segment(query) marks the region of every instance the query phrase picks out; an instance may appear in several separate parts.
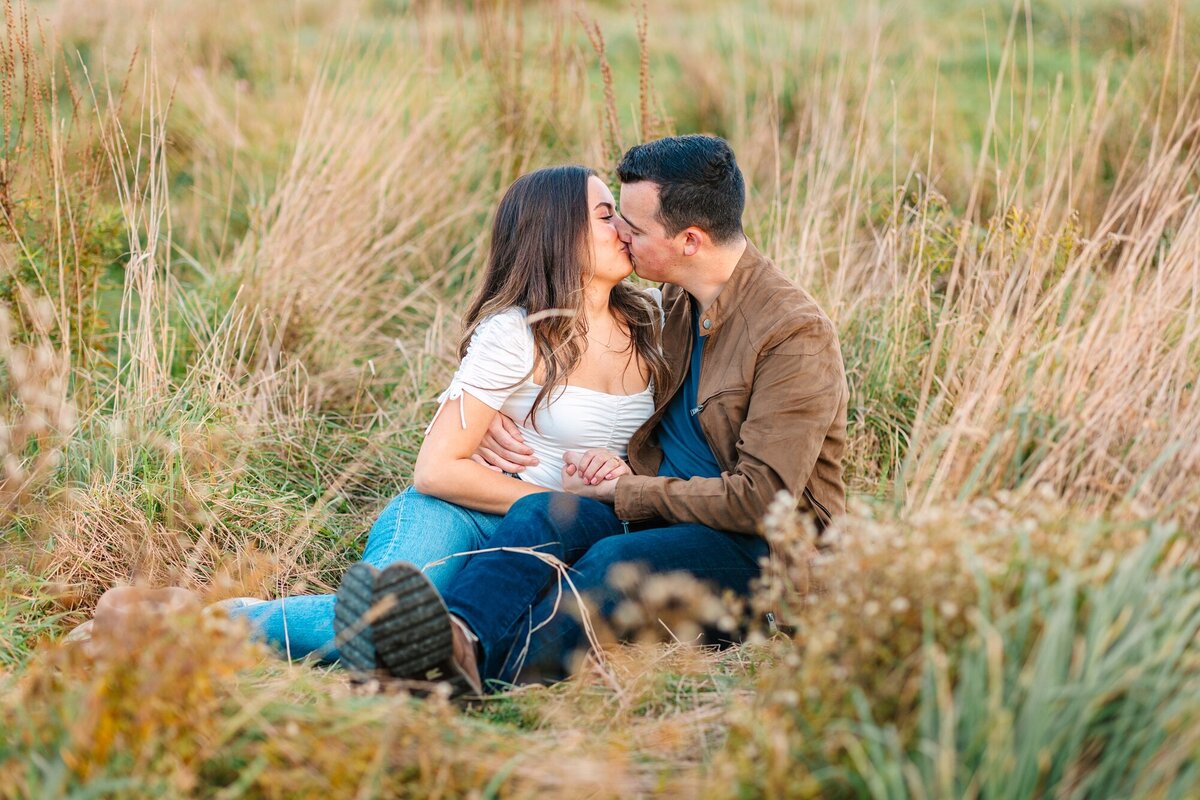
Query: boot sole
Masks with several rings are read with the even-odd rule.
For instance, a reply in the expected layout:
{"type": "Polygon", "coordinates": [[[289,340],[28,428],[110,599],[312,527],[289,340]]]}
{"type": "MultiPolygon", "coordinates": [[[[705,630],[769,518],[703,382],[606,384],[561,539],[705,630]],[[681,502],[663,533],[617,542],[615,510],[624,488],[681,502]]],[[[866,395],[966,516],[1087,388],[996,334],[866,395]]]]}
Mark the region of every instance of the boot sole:
{"type": "Polygon", "coordinates": [[[338,589],[334,619],[335,643],[340,653],[343,664],[353,671],[374,674],[378,668],[377,651],[369,612],[372,611],[375,583],[380,573],[377,568],[364,562],[358,562],[347,570],[338,589]]]}
{"type": "Polygon", "coordinates": [[[451,698],[478,691],[458,668],[453,656],[453,623],[440,595],[427,578],[415,565],[399,562],[388,566],[374,581],[373,605],[378,614],[372,623],[374,647],[380,665],[393,677],[413,681],[449,683],[451,698]]]}

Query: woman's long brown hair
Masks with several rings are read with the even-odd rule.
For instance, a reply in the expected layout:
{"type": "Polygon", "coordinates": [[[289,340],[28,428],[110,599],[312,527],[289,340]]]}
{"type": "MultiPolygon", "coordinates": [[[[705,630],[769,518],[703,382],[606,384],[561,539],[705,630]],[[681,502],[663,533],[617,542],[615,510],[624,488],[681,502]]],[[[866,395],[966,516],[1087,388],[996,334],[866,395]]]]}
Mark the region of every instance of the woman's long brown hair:
{"type": "MultiPolygon", "coordinates": [[[[473,333],[484,317],[515,306],[526,310],[536,350],[535,365],[541,365],[545,375],[529,416],[542,406],[577,367],[583,355],[587,324],[583,308],[585,280],[592,273],[590,212],[588,208],[588,179],[596,173],[588,168],[574,165],[544,168],[518,178],[505,193],[496,212],[486,268],[479,291],[466,314],[458,355],[465,357],[473,333]]],[[[615,285],[608,301],[619,323],[626,326],[631,336],[631,359],[636,354],[658,387],[667,379],[667,365],[661,350],[659,311],[653,300],[626,280],[615,285]]]]}

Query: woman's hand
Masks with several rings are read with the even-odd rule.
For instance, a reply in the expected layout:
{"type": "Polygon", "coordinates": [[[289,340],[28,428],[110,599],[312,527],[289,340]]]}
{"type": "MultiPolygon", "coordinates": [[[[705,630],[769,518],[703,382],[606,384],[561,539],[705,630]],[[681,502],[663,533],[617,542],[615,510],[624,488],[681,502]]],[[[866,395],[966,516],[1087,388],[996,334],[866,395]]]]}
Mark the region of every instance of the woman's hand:
{"type": "Polygon", "coordinates": [[[594,448],[583,452],[569,451],[564,453],[565,466],[564,470],[567,475],[580,477],[584,485],[595,486],[605,480],[612,480],[623,475],[632,474],[631,468],[620,457],[610,451],[600,448],[594,448]]]}
{"type": "Polygon", "coordinates": [[[632,471],[627,464],[609,452],[602,450],[579,453],[568,450],[563,455],[563,491],[611,504],[617,499],[617,479],[623,475],[631,475],[632,471]],[[586,470],[593,469],[595,474],[592,481],[586,480],[586,470]],[[608,466],[614,469],[605,471],[608,466]],[[580,466],[587,463],[587,467],[580,466]],[[591,458],[587,458],[590,452],[591,458]]]}

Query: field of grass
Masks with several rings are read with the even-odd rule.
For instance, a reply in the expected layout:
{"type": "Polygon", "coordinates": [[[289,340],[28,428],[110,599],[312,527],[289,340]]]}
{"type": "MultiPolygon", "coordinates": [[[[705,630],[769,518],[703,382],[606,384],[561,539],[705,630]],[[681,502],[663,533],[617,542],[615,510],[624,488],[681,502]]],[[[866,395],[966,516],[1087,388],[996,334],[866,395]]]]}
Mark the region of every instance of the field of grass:
{"type": "MultiPolygon", "coordinates": [[[[586,797],[1185,798],[1200,795],[1200,391],[1200,5],[1182,0],[995,0],[554,2],[439,0],[1,0],[0,66],[0,797],[586,797]],[[352,687],[341,672],[278,661],[221,618],[147,620],[128,636],[82,649],[57,643],[110,585],[187,585],[215,598],[328,590],[360,550],[373,517],[407,482],[423,428],[452,369],[461,313],[482,266],[489,215],[509,181],[528,169],[569,161],[610,171],[623,148],[659,134],[713,132],[730,138],[749,183],[747,231],[760,248],[816,295],[838,327],[851,386],[848,513],[808,573],[769,572],[754,605],[786,604],[799,631],[716,653],[681,645],[655,624],[558,687],[521,689],[471,709],[352,687]]],[[[697,586],[643,579],[627,618],[676,620],[709,609],[697,586]]],[[[780,506],[762,525],[784,547],[806,548],[811,534],[780,506]]]]}

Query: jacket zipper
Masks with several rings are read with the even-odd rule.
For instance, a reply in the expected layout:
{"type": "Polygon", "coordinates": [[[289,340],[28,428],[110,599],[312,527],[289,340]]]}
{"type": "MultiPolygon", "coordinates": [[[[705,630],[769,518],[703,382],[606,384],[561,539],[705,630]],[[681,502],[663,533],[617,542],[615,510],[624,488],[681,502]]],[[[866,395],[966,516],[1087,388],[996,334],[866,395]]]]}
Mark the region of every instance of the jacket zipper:
{"type": "MultiPolygon", "coordinates": [[[[722,462],[722,456],[712,444],[709,436],[701,419],[699,426],[706,444],[723,471],[732,471],[722,462]]],[[[706,341],[701,358],[700,372],[697,378],[697,388],[699,388],[700,377],[704,374],[704,369],[711,350],[710,344],[712,335],[710,332],[709,337],[710,341],[706,341]]],[[[695,408],[690,411],[690,416],[696,416],[710,400],[718,395],[733,390],[725,389],[709,396],[695,408]]],[[[697,336],[696,332],[692,329],[691,336],[697,336]]],[[[691,343],[693,347],[695,343],[693,339],[691,343]]]]}
{"type": "Polygon", "coordinates": [[[711,400],[724,394],[740,390],[740,387],[733,387],[729,388],[723,389],[712,394],[697,406],[690,410],[690,415],[695,416],[704,409],[711,400]]]}
{"type": "Polygon", "coordinates": [[[816,499],[815,495],[807,485],[806,485],[803,491],[804,496],[814,508],[819,509],[824,516],[826,522],[831,521],[832,520],[832,516],[826,507],[816,499]]]}

